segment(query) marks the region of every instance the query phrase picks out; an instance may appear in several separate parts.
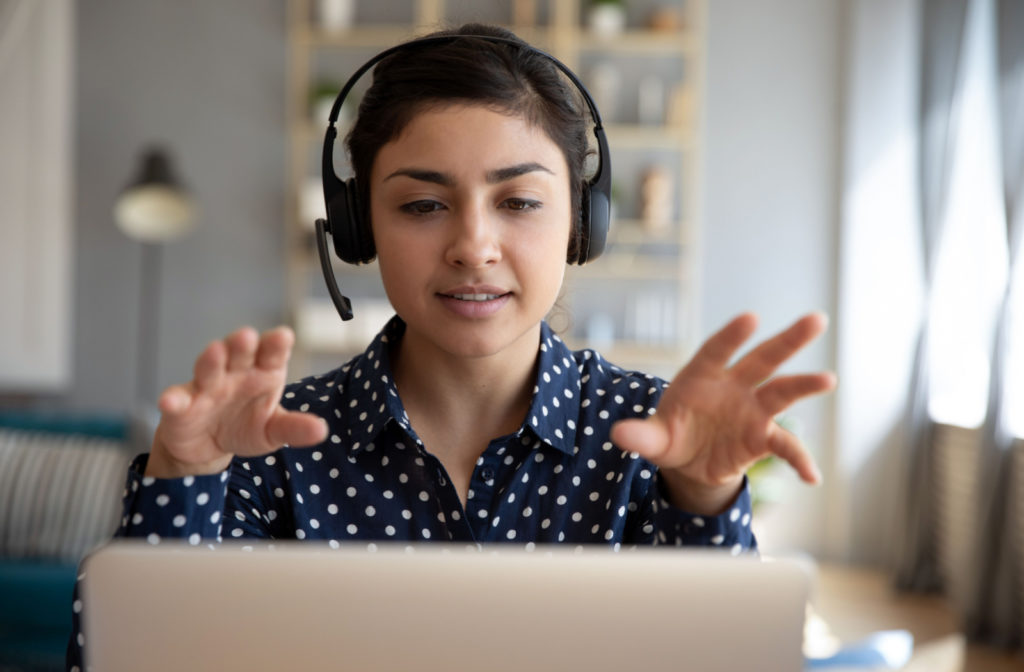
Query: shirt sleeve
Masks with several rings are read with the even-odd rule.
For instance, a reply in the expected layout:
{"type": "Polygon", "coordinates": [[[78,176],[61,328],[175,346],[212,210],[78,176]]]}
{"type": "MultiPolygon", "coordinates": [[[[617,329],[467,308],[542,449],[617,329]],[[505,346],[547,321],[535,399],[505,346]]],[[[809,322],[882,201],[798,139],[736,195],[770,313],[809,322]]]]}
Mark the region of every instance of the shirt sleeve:
{"type": "MultiPolygon", "coordinates": [[[[123,501],[123,515],[114,536],[124,538],[143,538],[153,545],[164,539],[186,539],[195,546],[205,540],[220,540],[230,470],[211,475],[185,477],[177,479],[158,479],[144,476],[148,453],[136,457],[129,467],[123,501]]],[[[82,615],[85,608],[81,596],[81,583],[84,575],[81,570],[74,587],[72,618],[72,630],[66,653],[66,669],[73,672],[84,671],[85,634],[82,629],[82,615]]]]}
{"type": "Polygon", "coordinates": [[[697,515],[673,507],[663,495],[656,474],[649,493],[654,532],[653,544],[660,545],[727,548],[734,554],[756,550],[757,543],[751,528],[752,509],[749,484],[745,475],[740,493],[722,514],[715,516],[697,515]]]}
{"type": "Polygon", "coordinates": [[[165,538],[187,539],[191,544],[197,544],[204,540],[220,540],[230,469],[217,474],[169,479],[161,479],[143,476],[149,455],[144,454],[135,458],[129,469],[123,504],[123,515],[115,537],[144,538],[154,544],[165,538]]]}

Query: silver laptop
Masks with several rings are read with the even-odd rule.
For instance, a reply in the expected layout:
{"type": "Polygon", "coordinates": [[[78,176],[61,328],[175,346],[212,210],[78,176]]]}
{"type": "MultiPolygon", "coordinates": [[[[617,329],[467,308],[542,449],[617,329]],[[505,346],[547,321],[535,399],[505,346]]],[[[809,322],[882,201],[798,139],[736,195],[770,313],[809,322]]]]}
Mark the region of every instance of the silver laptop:
{"type": "Polygon", "coordinates": [[[664,670],[796,672],[803,668],[802,633],[812,568],[801,561],[764,561],[696,550],[647,549],[615,552],[605,549],[487,547],[483,550],[454,545],[326,547],[308,543],[262,546],[221,545],[216,547],[152,546],[116,541],[86,561],[84,628],[87,663],[96,672],[139,670],[419,670],[428,671],[491,670],[500,672],[664,670]]]}

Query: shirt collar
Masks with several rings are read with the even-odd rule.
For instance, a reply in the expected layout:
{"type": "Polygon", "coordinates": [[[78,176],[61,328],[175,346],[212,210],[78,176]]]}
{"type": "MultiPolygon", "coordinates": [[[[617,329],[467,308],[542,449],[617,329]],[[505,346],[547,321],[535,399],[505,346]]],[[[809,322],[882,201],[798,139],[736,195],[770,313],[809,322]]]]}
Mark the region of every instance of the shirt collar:
{"type": "Polygon", "coordinates": [[[381,330],[363,353],[351,361],[343,370],[347,379],[346,402],[350,408],[340,408],[341,417],[347,420],[348,434],[351,440],[351,450],[356,453],[372,444],[388,423],[395,422],[411,435],[408,416],[399,398],[390,363],[389,345],[400,340],[405,330],[405,323],[395,315],[381,330]]]}
{"type": "MultiPolygon", "coordinates": [[[[374,442],[382,430],[391,422],[397,423],[408,435],[415,436],[395,385],[390,362],[389,345],[401,339],[407,325],[396,315],[382,329],[363,353],[351,361],[343,370],[348,380],[346,401],[363,409],[353,415],[345,408],[339,409],[342,417],[346,418],[352,451],[357,452],[374,442]]],[[[570,455],[575,451],[576,423],[580,409],[581,376],[571,351],[546,323],[542,321],[537,372],[531,404],[524,422],[517,435],[529,432],[542,442],[570,455]]]]}
{"type": "Polygon", "coordinates": [[[522,429],[528,429],[541,441],[569,455],[573,455],[577,432],[576,421],[580,416],[581,374],[572,352],[552,330],[546,322],[542,322],[538,366],[532,402],[522,429]]]}

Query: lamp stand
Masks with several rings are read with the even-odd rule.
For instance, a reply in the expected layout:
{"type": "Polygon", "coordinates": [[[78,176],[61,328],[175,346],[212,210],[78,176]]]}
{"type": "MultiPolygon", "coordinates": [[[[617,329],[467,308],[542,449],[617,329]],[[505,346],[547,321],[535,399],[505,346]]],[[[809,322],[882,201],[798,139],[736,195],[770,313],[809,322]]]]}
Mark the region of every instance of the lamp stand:
{"type": "Polygon", "coordinates": [[[143,242],[141,246],[140,290],[139,294],[137,359],[136,366],[136,403],[154,408],[158,397],[157,380],[159,345],[159,319],[160,279],[162,260],[162,244],[143,242]]]}

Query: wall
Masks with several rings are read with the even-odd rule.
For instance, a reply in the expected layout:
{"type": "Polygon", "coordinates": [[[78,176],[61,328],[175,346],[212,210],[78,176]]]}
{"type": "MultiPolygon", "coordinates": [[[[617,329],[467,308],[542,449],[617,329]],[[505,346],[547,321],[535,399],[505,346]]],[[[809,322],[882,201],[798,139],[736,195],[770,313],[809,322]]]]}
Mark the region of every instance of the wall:
{"type": "Polygon", "coordinates": [[[852,4],[852,24],[846,85],[849,111],[844,128],[844,151],[840,282],[841,325],[839,331],[838,371],[843,382],[843,393],[838,397],[836,477],[841,487],[832,503],[831,548],[855,559],[874,564],[890,564],[901,541],[898,526],[908,499],[907,430],[904,423],[912,377],[914,353],[924,302],[922,245],[918,192],[918,135],[920,23],[921,0],[856,0],[852,4]]]}
{"type": "Polygon", "coordinates": [[[207,342],[245,323],[268,328],[284,318],[282,217],[285,179],[284,123],[285,24],[284,3],[277,0],[168,1],[164,0],[80,0],[78,12],[78,52],[77,193],[74,385],[64,402],[72,407],[117,411],[133,407],[142,250],[115,228],[111,212],[114,198],[134,175],[139,152],[150,142],[164,142],[172,149],[182,179],[189,185],[201,209],[197,229],[187,238],[167,245],[162,260],[157,381],[160,387],[187,378],[195,356],[207,342]]]}
{"type": "MultiPolygon", "coordinates": [[[[845,39],[843,3],[839,0],[773,0],[769,2],[713,0],[709,3],[705,123],[704,207],[701,330],[708,335],[737,313],[751,309],[762,318],[758,336],[768,336],[808,311],[824,310],[835,320],[843,44],[845,39]]],[[[832,487],[834,397],[798,403],[789,415],[799,425],[798,433],[824,470],[824,485],[815,489],[803,485],[786,470],[781,470],[779,502],[760,513],[762,544],[769,549],[797,548],[826,553],[826,512],[832,487]]],[[[813,371],[835,369],[835,324],[827,335],[792,362],[785,370],[813,371]]]]}

